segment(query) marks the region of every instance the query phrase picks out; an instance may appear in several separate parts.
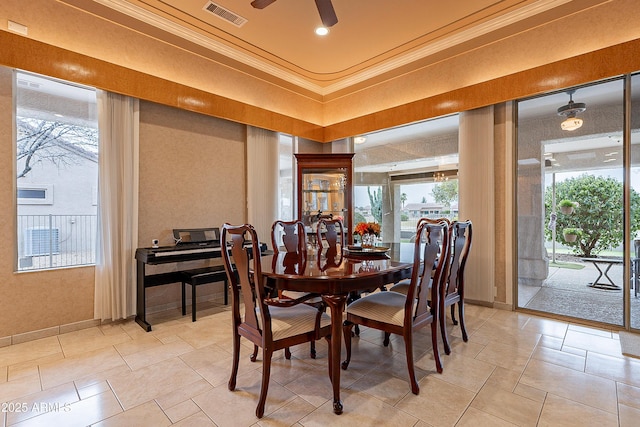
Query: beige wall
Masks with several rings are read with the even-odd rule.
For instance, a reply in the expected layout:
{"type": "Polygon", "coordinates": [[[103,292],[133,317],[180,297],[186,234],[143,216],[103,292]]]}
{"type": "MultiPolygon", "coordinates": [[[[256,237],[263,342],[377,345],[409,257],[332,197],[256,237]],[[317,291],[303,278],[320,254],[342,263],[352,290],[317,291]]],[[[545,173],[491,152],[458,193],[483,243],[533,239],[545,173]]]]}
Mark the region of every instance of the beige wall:
{"type": "MultiPolygon", "coordinates": [[[[140,176],[139,207],[139,247],[150,247],[152,238],[160,239],[160,245],[173,245],[173,228],[195,228],[220,227],[224,222],[241,223],[246,220],[246,188],[245,151],[246,126],[236,123],[149,102],[140,102],[140,176]]],[[[147,294],[147,307],[150,312],[176,305],[180,299],[179,284],[149,288],[147,294]]],[[[198,267],[202,263],[192,262],[180,265],[150,266],[147,273],[198,267]]],[[[198,296],[206,298],[208,294],[222,292],[223,284],[199,286],[198,296]]]]}

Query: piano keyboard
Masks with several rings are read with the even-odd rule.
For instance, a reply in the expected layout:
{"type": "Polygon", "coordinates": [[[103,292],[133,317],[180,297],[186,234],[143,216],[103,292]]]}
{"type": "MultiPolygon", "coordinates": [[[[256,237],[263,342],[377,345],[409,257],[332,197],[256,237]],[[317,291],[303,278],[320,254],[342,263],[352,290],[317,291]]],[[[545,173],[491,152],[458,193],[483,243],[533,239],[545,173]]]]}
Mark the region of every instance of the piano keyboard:
{"type": "Polygon", "coordinates": [[[201,253],[212,252],[221,252],[221,247],[204,247],[202,248],[186,249],[178,250],[160,251],[154,252],[155,257],[171,256],[176,255],[184,255],[201,253]]]}
{"type": "MultiPolygon", "coordinates": [[[[188,249],[170,250],[152,251],[156,258],[161,257],[179,255],[197,254],[210,252],[213,253],[220,253],[222,249],[218,246],[216,247],[204,247],[188,249]]],[[[252,248],[252,245],[247,245],[244,247],[252,248]]]]}

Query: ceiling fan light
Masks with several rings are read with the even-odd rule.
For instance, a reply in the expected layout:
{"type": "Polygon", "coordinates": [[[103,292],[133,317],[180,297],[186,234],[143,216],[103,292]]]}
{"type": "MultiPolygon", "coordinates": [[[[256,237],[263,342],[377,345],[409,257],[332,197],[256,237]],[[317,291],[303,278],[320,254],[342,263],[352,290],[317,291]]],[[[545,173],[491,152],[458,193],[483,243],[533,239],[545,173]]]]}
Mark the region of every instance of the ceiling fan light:
{"type": "Polygon", "coordinates": [[[586,111],[586,103],[577,103],[573,101],[572,96],[575,91],[576,90],[572,90],[567,92],[570,98],[568,104],[562,106],[557,109],[557,114],[566,118],[561,124],[561,129],[568,131],[573,131],[579,128],[583,125],[583,120],[577,117],[577,114],[586,111]]]}
{"type": "Polygon", "coordinates": [[[329,29],[321,26],[322,27],[318,27],[315,29],[315,33],[320,36],[324,36],[328,34],[329,33],[329,29]]]}
{"type": "Polygon", "coordinates": [[[583,120],[579,118],[575,117],[569,117],[561,123],[561,126],[562,130],[571,131],[573,131],[579,128],[583,125],[583,120]]]}

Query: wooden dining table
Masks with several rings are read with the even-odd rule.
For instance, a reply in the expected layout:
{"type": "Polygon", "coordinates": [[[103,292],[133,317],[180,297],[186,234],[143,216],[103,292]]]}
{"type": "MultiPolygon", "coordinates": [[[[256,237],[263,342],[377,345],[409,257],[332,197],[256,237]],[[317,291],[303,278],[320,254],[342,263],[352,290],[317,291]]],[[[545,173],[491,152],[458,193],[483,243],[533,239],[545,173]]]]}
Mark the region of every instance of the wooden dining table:
{"type": "Polygon", "coordinates": [[[346,251],[310,250],[305,260],[301,257],[283,253],[262,259],[262,271],[268,286],[281,290],[299,291],[320,294],[330,310],[331,318],[331,355],[329,359],[329,372],[333,389],[333,413],[340,414],[344,411],[340,396],[340,365],[342,334],[342,319],[347,299],[352,292],[371,290],[411,277],[413,254],[413,244],[395,244],[386,246],[391,249],[385,252],[378,250],[370,252],[346,251]]]}

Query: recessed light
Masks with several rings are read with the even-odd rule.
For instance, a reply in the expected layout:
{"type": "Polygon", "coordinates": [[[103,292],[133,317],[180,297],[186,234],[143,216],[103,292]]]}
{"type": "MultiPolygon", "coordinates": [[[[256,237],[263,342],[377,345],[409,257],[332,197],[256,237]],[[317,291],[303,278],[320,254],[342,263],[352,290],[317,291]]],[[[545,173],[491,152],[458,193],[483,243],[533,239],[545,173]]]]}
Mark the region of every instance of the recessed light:
{"type": "Polygon", "coordinates": [[[354,143],[357,144],[361,144],[365,142],[366,141],[366,137],[362,136],[356,136],[358,137],[354,137],[354,143]]]}
{"type": "Polygon", "coordinates": [[[329,32],[328,28],[324,27],[318,27],[315,29],[315,33],[320,36],[324,36],[328,34],[329,32]]]}

